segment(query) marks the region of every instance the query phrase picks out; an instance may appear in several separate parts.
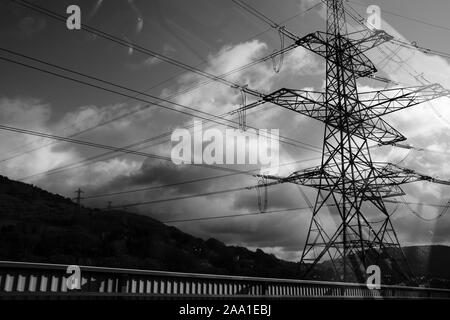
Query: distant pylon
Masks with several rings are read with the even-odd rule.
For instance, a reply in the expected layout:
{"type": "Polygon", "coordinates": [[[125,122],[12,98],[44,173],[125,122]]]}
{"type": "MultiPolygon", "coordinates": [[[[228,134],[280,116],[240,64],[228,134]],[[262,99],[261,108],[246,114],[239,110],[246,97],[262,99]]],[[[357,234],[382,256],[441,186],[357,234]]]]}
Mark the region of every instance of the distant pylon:
{"type": "Polygon", "coordinates": [[[78,211],[80,211],[81,205],[81,200],[85,198],[82,197],[82,194],[85,192],[80,189],[82,188],[77,188],[79,189],[75,191],[76,195],[77,196],[73,199],[76,201],[78,207],[78,211]]]}

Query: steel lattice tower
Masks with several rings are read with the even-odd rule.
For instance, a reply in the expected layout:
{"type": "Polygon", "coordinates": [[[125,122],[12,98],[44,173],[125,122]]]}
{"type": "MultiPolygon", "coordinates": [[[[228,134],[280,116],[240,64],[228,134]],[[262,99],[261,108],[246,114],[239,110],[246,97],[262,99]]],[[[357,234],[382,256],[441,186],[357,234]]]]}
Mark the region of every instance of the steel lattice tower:
{"type": "Polygon", "coordinates": [[[366,29],[348,34],[343,0],[323,0],[327,7],[326,32],[315,32],[300,38],[282,26],[272,25],[281,33],[292,40],[298,46],[302,46],[326,59],[326,92],[310,91],[283,88],[264,96],[259,95],[260,100],[240,108],[241,112],[268,102],[320,121],[325,125],[323,141],[322,160],[319,166],[293,173],[287,177],[269,176],[263,178],[272,180],[266,186],[282,183],[293,183],[318,189],[301,262],[306,267],[305,276],[320,262],[328,258],[331,262],[336,273],[344,282],[352,278],[358,281],[364,281],[368,265],[376,264],[405,281],[413,279],[384,202],[385,198],[403,195],[402,184],[423,180],[439,183],[447,183],[390,163],[375,163],[370,156],[369,141],[381,145],[392,145],[407,139],[381,118],[385,115],[444,96],[449,96],[450,92],[438,84],[364,92],[358,92],[357,82],[358,78],[372,76],[377,70],[364,52],[393,39],[386,31],[366,29]],[[330,206],[334,211],[331,216],[338,217],[334,230],[326,231],[321,222],[321,215],[327,214],[330,206]],[[380,223],[369,222],[366,202],[375,207],[380,223]]]}
{"type": "Polygon", "coordinates": [[[376,190],[371,190],[369,180],[376,178],[368,142],[371,132],[369,127],[361,126],[358,130],[358,123],[363,123],[369,116],[369,111],[364,109],[359,100],[357,85],[357,59],[364,61],[360,51],[347,39],[347,28],[344,9],[342,1],[328,1],[327,5],[326,60],[325,121],[322,161],[318,175],[318,191],[301,263],[312,261],[310,268],[327,254],[334,264],[336,258],[341,258],[343,281],[347,280],[348,266],[352,269],[358,279],[362,276],[369,263],[381,263],[377,260],[369,262],[366,255],[369,249],[374,253],[386,252],[387,247],[402,251],[381,196],[376,190]],[[333,200],[341,221],[332,235],[327,235],[320,222],[320,215],[324,205],[329,199],[333,200]],[[369,199],[386,219],[377,231],[365,217],[362,208],[363,201],[369,199]],[[316,248],[320,252],[315,256],[309,256],[316,248]],[[355,129],[359,131],[355,136],[355,129]]]}
{"type": "Polygon", "coordinates": [[[348,266],[354,271],[357,278],[364,274],[369,263],[379,263],[378,259],[369,262],[366,256],[367,251],[376,249],[370,253],[386,252],[388,247],[402,251],[380,193],[370,187],[370,180],[376,178],[368,142],[371,132],[369,127],[361,126],[358,136],[354,133],[359,124],[370,118],[369,110],[364,110],[359,100],[357,85],[356,59],[363,58],[357,48],[352,45],[346,37],[347,31],[344,7],[342,1],[327,1],[326,62],[326,79],[325,102],[327,106],[325,113],[325,125],[322,158],[318,180],[318,192],[301,262],[313,261],[310,268],[327,254],[333,263],[336,257],[341,258],[343,268],[342,273],[344,282],[347,278],[348,266]],[[330,237],[321,226],[320,216],[324,204],[331,198],[339,214],[340,223],[330,237]],[[378,230],[368,222],[361,207],[365,199],[371,201],[386,219],[378,230]],[[310,254],[318,248],[318,255],[311,258],[310,254]]]}

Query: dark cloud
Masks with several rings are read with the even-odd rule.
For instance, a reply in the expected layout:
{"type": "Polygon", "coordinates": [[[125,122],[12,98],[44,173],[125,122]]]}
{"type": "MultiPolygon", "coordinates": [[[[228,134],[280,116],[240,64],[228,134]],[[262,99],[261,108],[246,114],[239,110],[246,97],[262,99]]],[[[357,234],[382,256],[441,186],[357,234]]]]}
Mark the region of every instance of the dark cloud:
{"type": "MultiPolygon", "coordinates": [[[[119,176],[107,185],[110,190],[116,190],[121,187],[126,186],[126,188],[138,187],[156,185],[165,185],[215,176],[228,174],[226,172],[195,166],[186,165],[180,166],[174,164],[170,162],[148,159],[143,162],[140,170],[130,176],[119,176]]],[[[199,183],[182,184],[171,187],[171,192],[180,194],[200,192],[203,191],[208,190],[210,186],[214,184],[215,180],[206,180],[199,183]]]]}
{"type": "Polygon", "coordinates": [[[26,36],[31,36],[44,30],[47,24],[45,19],[41,17],[27,16],[26,16],[19,21],[18,26],[20,31],[26,36]]]}
{"type": "MultiPolygon", "coordinates": [[[[299,207],[306,204],[303,197],[294,184],[288,184],[286,185],[281,185],[267,188],[267,210],[284,209],[299,207]]],[[[257,198],[258,193],[255,188],[252,193],[241,193],[236,195],[233,204],[233,209],[239,210],[258,211],[259,208],[257,198]]],[[[262,201],[265,197],[265,188],[260,188],[261,196],[262,201]]]]}

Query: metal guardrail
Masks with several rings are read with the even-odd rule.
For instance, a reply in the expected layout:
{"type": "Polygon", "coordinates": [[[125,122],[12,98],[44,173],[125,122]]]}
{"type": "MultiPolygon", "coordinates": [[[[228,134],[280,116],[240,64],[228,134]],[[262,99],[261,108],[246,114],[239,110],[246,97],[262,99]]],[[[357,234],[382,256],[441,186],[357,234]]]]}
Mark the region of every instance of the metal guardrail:
{"type": "Polygon", "coordinates": [[[450,298],[450,290],[416,287],[394,286],[381,286],[380,290],[369,289],[366,285],[350,283],[249,277],[152,271],[132,269],[127,269],[80,266],[81,274],[81,290],[69,290],[67,286],[67,279],[70,275],[66,273],[68,265],[0,261],[0,298],[12,298],[16,297],[41,298],[75,297],[80,298],[117,298],[121,297],[166,299],[181,298],[211,298],[215,299],[256,298],[329,298],[450,298]]]}

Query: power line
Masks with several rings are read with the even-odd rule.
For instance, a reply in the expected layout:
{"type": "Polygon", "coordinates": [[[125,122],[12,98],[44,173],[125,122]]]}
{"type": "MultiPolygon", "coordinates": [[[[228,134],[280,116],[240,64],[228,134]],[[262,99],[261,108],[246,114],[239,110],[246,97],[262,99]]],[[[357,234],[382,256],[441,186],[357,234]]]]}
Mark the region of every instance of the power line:
{"type": "MultiPolygon", "coordinates": [[[[220,175],[207,177],[184,181],[173,183],[148,187],[134,189],[114,192],[109,193],[97,194],[85,197],[85,199],[93,199],[113,196],[127,194],[153,190],[178,186],[192,183],[201,182],[233,176],[238,174],[236,173],[230,173],[228,174],[220,175]]],[[[257,170],[248,170],[249,173],[257,170]]]]}
{"type": "Polygon", "coordinates": [[[437,220],[443,217],[447,212],[450,204],[450,199],[446,206],[442,205],[436,205],[419,203],[415,203],[407,202],[403,195],[402,197],[402,201],[400,203],[406,206],[411,213],[418,218],[426,222],[436,221],[437,220]],[[412,205],[421,205],[428,206],[444,208],[442,210],[436,217],[432,218],[425,218],[415,211],[411,206],[412,205]]]}
{"type": "MultiPolygon", "coordinates": [[[[149,101],[141,98],[107,88],[87,82],[83,80],[76,79],[68,76],[51,71],[47,70],[28,64],[3,57],[0,57],[1,60],[36,70],[42,72],[50,74],[64,79],[73,81],[102,90],[106,91],[120,95],[125,96],[132,99],[137,100],[148,103],[149,101]]],[[[104,80],[96,80],[113,86],[125,89],[151,98],[163,102],[175,105],[182,108],[188,109],[192,111],[206,114],[210,115],[208,113],[170,101],[166,99],[157,97],[152,95],[140,92],[136,90],[120,86],[104,80]]],[[[201,118],[210,121],[214,121],[214,120],[202,118],[201,116],[196,115],[189,113],[156,103],[157,102],[149,102],[156,106],[173,111],[182,113],[188,115],[201,118]]],[[[90,75],[84,75],[85,77],[90,78],[90,75]]],[[[212,115],[218,119],[220,117],[212,115]]],[[[74,73],[78,72],[72,71],[74,73]]],[[[222,125],[222,123],[217,123],[222,125]]]]}
{"type": "MultiPolygon", "coordinates": [[[[113,151],[133,154],[141,156],[163,160],[168,161],[172,161],[172,159],[168,157],[136,151],[122,148],[80,140],[52,135],[35,131],[17,128],[8,126],[0,125],[0,130],[4,130],[41,137],[58,140],[91,147],[100,148],[113,151]]],[[[214,165],[202,164],[190,164],[190,165],[214,169],[231,172],[238,174],[249,174],[248,172],[239,170],[229,169],[231,168],[219,167],[214,165]]],[[[118,206],[120,207],[127,207],[144,204],[143,203],[137,204],[118,206]]],[[[162,202],[162,200],[158,200],[153,202],[146,202],[145,204],[150,203],[162,202]]],[[[247,189],[246,187],[242,188],[238,190],[247,189]]],[[[212,192],[207,194],[213,194],[212,192]]],[[[168,200],[163,200],[165,201],[170,201],[168,200]]]]}
{"type": "Polygon", "coordinates": [[[274,21],[255,8],[251,6],[246,3],[240,1],[232,0],[235,4],[246,11],[250,12],[264,22],[269,25],[273,28],[277,29],[281,26],[274,21]]]}
{"type": "Polygon", "coordinates": [[[296,211],[310,209],[307,207],[300,207],[298,208],[294,208],[278,210],[265,211],[264,213],[259,212],[255,212],[239,214],[234,214],[218,216],[207,217],[197,218],[190,218],[174,220],[170,220],[162,221],[162,222],[167,224],[169,223],[173,223],[192,222],[205,221],[221,219],[230,218],[234,218],[250,216],[262,216],[279,213],[283,213],[296,211]]]}
{"type": "MultiPolygon", "coordinates": [[[[273,214],[289,212],[312,209],[308,206],[306,207],[301,207],[285,209],[265,211],[264,213],[259,212],[255,212],[239,214],[235,214],[216,216],[209,217],[193,218],[178,219],[161,221],[166,224],[171,223],[196,222],[201,221],[206,221],[222,219],[233,218],[237,218],[251,216],[264,216],[269,214],[273,214]]],[[[380,223],[385,221],[385,219],[377,221],[372,221],[373,224],[380,223]]],[[[390,217],[398,210],[398,205],[395,210],[390,214],[390,217]]],[[[334,204],[329,204],[325,207],[334,207],[334,204]]],[[[392,202],[399,204],[403,202],[392,202]]]]}
{"type": "MultiPolygon", "coordinates": [[[[247,67],[263,61],[265,61],[272,58],[276,53],[273,54],[268,56],[264,58],[259,59],[259,60],[247,65],[247,67]]],[[[284,20],[283,22],[287,22],[287,21],[291,20],[299,15],[307,12],[317,6],[318,5],[316,5],[289,18],[284,20]]],[[[236,70],[233,70],[233,71],[226,74],[220,76],[226,76],[233,72],[235,72],[239,70],[240,69],[236,70]]],[[[109,123],[115,120],[116,119],[112,119],[105,122],[103,124],[109,123]]],[[[120,116],[120,118],[127,116],[132,113],[135,113],[133,112],[120,116]]],[[[86,129],[81,132],[82,133],[86,132],[92,129],[90,128],[86,129]]],[[[147,106],[145,107],[140,109],[135,112],[137,112],[142,110],[146,108],[147,106]]],[[[268,29],[261,33],[259,34],[261,34],[270,30],[270,28],[268,28],[268,29]]],[[[314,146],[307,144],[302,143],[303,144],[315,148],[314,146]]],[[[3,161],[11,159],[12,158],[8,158],[3,160],[3,161]]],[[[284,52],[290,49],[288,47],[287,50],[283,50],[283,53],[284,52]]],[[[281,137],[285,139],[289,139],[291,138],[281,137]]],[[[95,126],[91,128],[94,129],[98,126],[95,126]]],[[[70,137],[78,135],[76,134],[72,135],[70,137]]],[[[13,157],[21,155],[20,153],[19,155],[16,155],[13,157]]],[[[298,142],[300,143],[301,142],[297,141],[298,142]]]]}
{"type": "MultiPolygon", "coordinates": [[[[18,180],[21,181],[36,177],[36,176],[56,174],[59,173],[84,166],[94,162],[96,160],[105,156],[111,155],[103,160],[107,160],[115,157],[115,152],[113,151],[108,152],[93,156],[86,159],[55,168],[30,175],[29,175],[18,180]]],[[[163,137],[168,135],[166,134],[161,134],[163,135],[142,140],[132,144],[122,147],[128,149],[148,142],[163,137]]],[[[138,151],[154,146],[155,146],[165,142],[161,140],[161,142],[153,144],[149,146],[144,146],[134,150],[138,151]]],[[[379,147],[377,144],[371,147],[379,147]]],[[[312,150],[311,151],[318,152],[320,151],[312,150]]],[[[193,125],[187,126],[192,127],[193,125]]]]}
{"type": "MultiPolygon", "coordinates": [[[[401,62],[393,60],[395,62],[399,65],[399,68],[403,68],[407,73],[418,81],[422,84],[425,83],[418,79],[421,78],[427,83],[431,83],[426,79],[424,78],[423,73],[419,74],[407,61],[401,59],[401,62]],[[404,66],[405,64],[411,71],[410,73],[404,66]],[[414,71],[415,75],[412,73],[414,71]]],[[[419,50],[425,53],[429,53],[433,51],[426,48],[419,49],[416,42],[406,43],[402,41],[402,43],[397,43],[399,49],[395,52],[389,49],[392,53],[392,55],[399,57],[397,53],[398,53],[401,48],[406,48],[410,49],[419,50]]],[[[353,15],[346,10],[347,13],[358,23],[364,27],[367,27],[361,22],[365,20],[352,6],[348,5],[349,8],[354,11],[356,15],[360,16],[360,19],[355,18],[353,15]]],[[[442,120],[448,125],[450,125],[450,122],[436,110],[431,101],[427,102],[430,104],[432,110],[438,118],[442,120]]],[[[375,76],[371,76],[371,78],[388,83],[391,83],[396,85],[400,84],[389,79],[385,79],[375,76]]],[[[380,52],[386,56],[382,61],[389,60],[390,56],[384,52],[381,48],[377,47],[380,52]]],[[[420,151],[425,151],[423,150],[417,150],[420,151]]],[[[448,54],[443,54],[446,56],[448,54]]],[[[398,40],[399,39],[393,39],[398,40]]]]}
{"type": "MultiPolygon", "coordinates": [[[[199,182],[227,177],[236,175],[242,173],[241,172],[237,173],[233,173],[222,175],[208,177],[190,180],[170,184],[155,186],[147,187],[129,190],[108,193],[93,195],[84,198],[89,199],[105,197],[124,194],[132,193],[151,190],[182,185],[192,183],[199,182]]],[[[280,167],[293,164],[312,161],[319,159],[317,158],[312,158],[308,159],[299,160],[279,165],[280,167]]],[[[251,170],[243,171],[247,173],[258,171],[260,169],[255,169],[251,170]]],[[[303,195],[303,196],[307,202],[309,201],[304,193],[302,189],[299,188],[303,195]]],[[[380,147],[377,145],[375,145],[370,148],[380,147]]],[[[248,187],[245,188],[248,189],[248,187]]],[[[120,207],[122,206],[117,206],[120,207]]]]}
{"type": "MultiPolygon", "coordinates": [[[[2,57],[0,59],[4,60],[24,66],[39,70],[66,79],[75,81],[87,85],[91,86],[122,95],[143,101],[147,101],[140,98],[131,96],[127,94],[102,87],[77,79],[73,78],[50,71],[46,70],[33,66],[2,57]]],[[[155,105],[172,110],[183,113],[183,114],[187,114],[195,116],[191,113],[186,112],[165,106],[155,103],[155,105]]],[[[225,124],[218,122],[214,120],[205,118],[200,116],[196,116],[198,117],[210,121],[223,125],[225,124]]],[[[195,110],[194,108],[186,107],[176,103],[173,104],[178,105],[191,110],[195,110]]],[[[157,98],[163,101],[167,101],[164,99],[157,98]]],[[[219,116],[210,115],[213,117],[217,117],[219,116]]],[[[99,78],[98,81],[103,82],[99,78]]],[[[230,122],[235,123],[235,122],[228,120],[230,122]]],[[[284,141],[284,143],[290,143],[285,141],[284,141]]],[[[201,112],[204,113],[211,115],[205,112],[201,112]]],[[[317,151],[313,149],[309,150],[317,151]]],[[[25,177],[25,179],[30,177],[25,177]]],[[[58,140],[62,141],[61,139],[58,140]]],[[[172,103],[168,101],[167,102],[172,103]]],[[[106,82],[109,83],[111,82],[106,82]]],[[[301,147],[304,148],[306,147],[301,147]]]]}
{"type": "MultiPolygon", "coordinates": [[[[182,105],[164,98],[162,98],[130,88],[105,80],[82,73],[63,67],[38,59],[6,49],[0,48],[1,51],[4,51],[14,55],[26,58],[42,64],[87,78],[93,80],[106,84],[141,95],[163,102],[167,103],[172,104],[179,107],[211,116],[224,120],[224,119],[218,116],[212,115],[206,112],[182,105]]],[[[111,90],[103,87],[97,86],[87,82],[69,77],[46,70],[39,68],[31,66],[31,65],[15,61],[2,57],[1,59],[9,62],[18,64],[26,67],[35,69],[39,71],[47,73],[70,80],[78,82],[89,86],[93,86],[99,89],[122,95],[125,95],[130,98],[139,100],[144,101],[136,96],[130,96],[126,94],[111,90]]],[[[159,107],[167,109],[178,112],[181,111],[175,109],[152,102],[151,103],[159,107]]],[[[191,113],[184,113],[193,116],[197,116],[191,113]]]]}
{"type": "MultiPolygon", "coordinates": [[[[249,190],[258,186],[249,186],[245,187],[240,187],[228,189],[219,190],[208,192],[199,193],[169,198],[138,202],[115,206],[111,208],[115,209],[135,207],[145,205],[156,204],[165,202],[169,202],[189,199],[208,196],[222,194],[227,193],[231,193],[240,191],[249,190]]],[[[391,200],[384,200],[387,202],[393,203],[412,204],[417,204],[410,202],[402,202],[391,200]]],[[[429,204],[421,203],[421,205],[427,206],[438,207],[442,207],[446,208],[448,206],[444,206],[436,204],[429,204]]],[[[311,209],[310,205],[307,207],[311,209]]]]}
{"type": "MultiPolygon", "coordinates": [[[[410,17],[389,11],[385,10],[386,9],[381,9],[381,13],[382,12],[398,17],[399,17],[416,22],[426,25],[445,30],[450,31],[450,28],[445,26],[439,25],[429,22],[416,18],[410,17]]],[[[347,2],[353,3],[358,5],[367,7],[367,5],[360,2],[355,1],[347,0],[347,2]]]]}
{"type": "MultiPolygon", "coordinates": [[[[449,54],[436,51],[418,46],[416,42],[408,43],[398,39],[394,39],[394,44],[396,40],[399,49],[394,53],[391,49],[392,54],[398,56],[397,54],[401,48],[406,48],[411,49],[418,50],[424,53],[432,53],[443,56],[449,58],[449,54]]],[[[393,60],[399,65],[399,68],[403,68],[406,72],[422,84],[425,83],[418,78],[422,78],[426,83],[431,83],[426,79],[424,78],[423,73],[419,74],[408,62],[403,60],[401,62],[393,60]],[[406,69],[403,65],[406,65],[415,75],[406,69]]],[[[347,12],[353,19],[364,27],[366,26],[361,22],[365,20],[351,5],[347,6],[357,14],[361,19],[357,19],[346,10],[347,12]]],[[[448,125],[450,125],[450,122],[437,111],[433,105],[431,101],[429,101],[431,108],[438,118],[442,120],[448,125]]],[[[386,55],[385,60],[390,58],[382,49],[377,47],[377,48],[382,54],[386,55]]],[[[388,79],[386,79],[388,83],[399,84],[388,79]]],[[[375,79],[378,80],[384,80],[382,79],[375,79]]],[[[375,78],[373,75],[371,78],[375,78]]],[[[408,16],[404,18],[409,18],[408,16]]]]}
{"type": "MultiPolygon", "coordinates": [[[[346,8],[344,8],[344,10],[354,21],[365,29],[369,28],[364,24],[365,18],[349,4],[348,3],[348,8],[349,8],[355,13],[357,17],[353,14],[346,8]]],[[[390,84],[396,85],[400,85],[401,83],[382,77],[374,75],[369,75],[368,77],[375,80],[379,81],[384,82],[387,84],[386,86],[390,84]]],[[[386,61],[390,61],[392,56],[397,54],[391,50],[391,54],[386,53],[384,50],[377,46],[376,49],[382,53],[385,57],[380,61],[380,65],[386,61]]],[[[393,60],[399,65],[400,68],[404,68],[402,64],[401,64],[397,61],[393,60]]],[[[407,63],[404,60],[403,63],[407,63]]]]}
{"type": "MultiPolygon", "coordinates": [[[[106,160],[114,158],[116,153],[115,151],[110,151],[97,155],[78,161],[61,166],[53,169],[47,170],[23,177],[17,180],[22,181],[27,180],[35,177],[44,175],[46,176],[60,173],[64,172],[68,170],[79,168],[92,163],[96,161],[94,160],[101,159],[106,160]],[[107,155],[111,155],[109,157],[103,158],[107,155]]],[[[132,148],[140,145],[145,144],[154,140],[158,138],[166,136],[166,134],[162,134],[162,135],[139,141],[128,145],[121,148],[127,149],[132,148]]],[[[135,151],[140,151],[160,144],[166,141],[162,141],[157,143],[150,145],[143,146],[133,150],[135,151]]],[[[187,127],[192,127],[191,125],[187,127]]]]}
{"type": "MultiPolygon", "coordinates": [[[[397,44],[409,49],[414,49],[422,52],[428,54],[433,54],[447,58],[450,58],[450,53],[445,52],[427,48],[422,46],[418,46],[416,42],[409,43],[404,41],[403,40],[394,38],[394,39],[390,40],[394,43],[398,43],[397,44]]],[[[394,13],[381,9],[381,11],[392,15],[397,16],[417,22],[418,22],[431,25],[432,24],[422,21],[418,19],[412,18],[394,13]]],[[[346,10],[347,14],[348,14],[355,20],[359,23],[361,24],[361,21],[355,18],[346,10]]],[[[363,4],[353,1],[348,1],[348,2],[360,5],[364,5],[363,4]]],[[[349,7],[361,17],[361,15],[355,10],[350,6],[349,7]]],[[[445,27],[441,27],[447,29],[445,30],[450,30],[450,28],[445,27]]],[[[436,27],[436,25],[433,25],[434,26],[436,27]]]]}
{"type": "MultiPolygon", "coordinates": [[[[81,145],[108,150],[124,153],[130,154],[162,160],[167,161],[172,161],[172,158],[164,156],[137,151],[108,145],[101,144],[70,138],[58,136],[30,130],[13,127],[10,126],[0,125],[0,130],[4,130],[8,131],[13,132],[52,139],[71,143],[81,145]]],[[[242,172],[242,171],[213,165],[203,164],[189,164],[189,165],[208,168],[231,172],[242,172]]]]}
{"type": "MultiPolygon", "coordinates": [[[[31,179],[40,176],[47,176],[64,172],[68,170],[79,168],[92,163],[96,161],[94,160],[100,159],[110,154],[110,156],[102,160],[107,160],[116,157],[117,152],[113,151],[108,151],[108,152],[93,156],[86,159],[68,164],[55,168],[43,171],[36,173],[17,179],[19,181],[23,181],[31,179]]],[[[135,151],[139,151],[143,150],[147,148],[146,146],[133,150],[135,151]]],[[[128,145],[122,148],[128,149],[134,145],[128,145]]]]}
{"type": "MultiPolygon", "coordinates": [[[[154,186],[147,187],[115,192],[99,194],[95,194],[90,196],[85,197],[85,199],[90,199],[106,197],[125,194],[133,193],[158,189],[178,186],[192,183],[201,182],[223,178],[233,176],[240,174],[241,173],[228,173],[230,174],[219,175],[201,178],[190,180],[173,183],[169,184],[154,186]]],[[[281,167],[293,164],[297,164],[299,163],[313,161],[320,158],[312,158],[310,159],[306,159],[294,161],[287,163],[278,165],[281,167]]],[[[257,171],[261,169],[254,169],[245,171],[243,172],[249,173],[257,171]]]]}
{"type": "MultiPolygon", "coordinates": [[[[114,35],[105,32],[82,23],[81,25],[81,29],[102,38],[113,42],[127,48],[132,48],[136,51],[156,58],[165,62],[190,71],[206,78],[216,81],[233,88],[238,88],[256,97],[262,98],[264,95],[256,91],[230,81],[223,78],[198,69],[187,64],[164,55],[155,52],[149,49],[122,39],[114,35]]],[[[35,4],[24,0],[9,0],[12,2],[19,5],[33,10],[39,12],[52,18],[60,21],[65,24],[67,17],[35,4]]]]}
{"type": "Polygon", "coordinates": [[[420,51],[427,54],[432,54],[447,58],[450,58],[450,53],[448,53],[441,51],[436,50],[417,45],[416,43],[409,43],[399,39],[393,39],[392,41],[406,48],[407,48],[420,51]]]}
{"type": "Polygon", "coordinates": [[[396,144],[392,144],[392,146],[399,148],[410,150],[412,150],[422,152],[428,152],[441,154],[450,155],[450,152],[441,151],[418,147],[410,145],[401,144],[399,143],[394,143],[396,144]]]}
{"type": "Polygon", "coordinates": [[[403,201],[393,200],[385,199],[387,200],[383,200],[387,203],[401,204],[414,205],[420,205],[430,207],[442,208],[446,208],[447,206],[448,205],[436,204],[427,203],[415,202],[403,201]]]}
{"type": "MultiPolygon", "coordinates": [[[[230,123],[237,124],[237,122],[226,119],[221,116],[217,116],[207,112],[194,109],[169,100],[165,98],[161,98],[133,89],[120,85],[95,77],[66,68],[55,65],[42,60],[31,57],[6,49],[0,48],[0,49],[9,53],[30,59],[49,66],[93,80],[100,82],[126,90],[130,91],[139,95],[143,95],[159,101],[167,103],[186,109],[210,116],[230,123]]],[[[136,96],[132,96],[127,94],[96,85],[88,82],[50,71],[24,63],[12,60],[1,56],[0,59],[26,67],[50,74],[59,77],[103,90],[121,95],[133,99],[145,102],[149,102],[148,100],[145,100],[136,96]]],[[[159,104],[154,102],[150,102],[153,105],[173,111],[178,112],[200,118],[207,121],[211,121],[221,125],[226,125],[222,123],[197,115],[159,104]]],[[[288,137],[280,136],[283,140],[281,142],[295,146],[297,146],[285,140],[297,142],[305,146],[309,146],[307,144],[288,137]]],[[[15,156],[0,160],[0,162],[10,160],[18,156],[17,154],[15,156]]],[[[255,130],[257,129],[253,127],[249,127],[255,130]]],[[[231,113],[231,112],[224,114],[226,115],[231,113]]],[[[269,138],[273,139],[270,135],[269,138]]]]}
{"type": "Polygon", "coordinates": [[[229,193],[240,191],[248,190],[249,187],[237,187],[239,188],[235,188],[215,191],[188,195],[175,197],[170,198],[139,202],[121,205],[111,207],[113,208],[111,209],[127,208],[145,205],[155,204],[159,203],[176,201],[195,198],[220,194],[229,193]]]}
{"type": "MultiPolygon", "coordinates": [[[[322,2],[319,1],[318,3],[302,11],[301,11],[293,16],[279,22],[278,25],[281,25],[286,23],[296,18],[301,15],[303,15],[316,8],[317,7],[322,5],[322,2]]],[[[267,27],[266,31],[273,29],[272,27],[268,28],[267,27]]]]}
{"type": "MultiPolygon", "coordinates": [[[[83,130],[70,135],[69,137],[75,137],[86,132],[93,130],[97,128],[111,123],[147,109],[153,105],[150,104],[127,113],[98,124],[92,127],[87,128],[83,130]]],[[[226,73],[220,75],[220,77],[226,77],[236,72],[242,71],[246,68],[254,66],[255,64],[267,61],[269,59],[273,59],[274,54],[275,55],[279,53],[275,52],[267,56],[256,60],[248,64],[232,70],[226,73]]],[[[206,81],[199,81],[198,84],[184,90],[180,90],[174,94],[173,94],[165,98],[169,99],[187,93],[207,84],[211,83],[214,80],[210,80],[206,81]]],[[[189,71],[184,70],[181,72],[179,72],[168,78],[148,88],[143,92],[147,92],[168,82],[184,74],[189,71]]],[[[283,20],[279,23],[285,23],[290,21],[299,16],[304,14],[313,9],[321,3],[318,4],[306,10],[298,12],[298,13],[283,20]]],[[[272,30],[272,28],[268,28],[263,31],[253,35],[243,41],[248,41],[257,37],[272,30]]],[[[22,148],[26,147],[35,143],[32,141],[21,147],[22,148]]],[[[203,62],[195,66],[196,68],[206,63],[203,62]]],[[[286,51],[281,49],[280,54],[282,54],[286,51]]],[[[128,101],[130,99],[126,99],[124,102],[128,101]]],[[[69,127],[72,127],[76,124],[73,124],[69,127]]],[[[0,160],[1,163],[5,160],[0,160]]],[[[48,144],[44,146],[42,147],[48,146],[48,144]]]]}
{"type": "MultiPolygon", "coordinates": [[[[180,110],[151,101],[146,100],[132,95],[94,84],[68,76],[34,66],[21,62],[9,59],[10,58],[0,57],[0,59],[11,63],[16,64],[39,71],[50,74],[54,76],[69,80],[102,90],[120,95],[143,102],[150,103],[161,108],[192,116],[224,126],[228,126],[226,124],[188,112],[180,110]]],[[[185,109],[203,114],[237,125],[240,125],[235,121],[229,120],[222,117],[214,115],[210,113],[192,108],[169,100],[167,99],[158,97],[129,88],[104,80],[74,71],[66,68],[53,65],[41,60],[36,59],[41,63],[50,65],[56,68],[79,75],[82,75],[89,79],[94,79],[97,81],[126,90],[166,103],[185,109]]],[[[295,140],[291,138],[280,136],[280,137],[286,139],[280,141],[287,144],[302,148],[305,148],[284,140],[295,140]]],[[[267,138],[274,139],[270,134],[267,138]]],[[[8,158],[2,161],[11,160],[8,158]]],[[[249,127],[256,130],[258,128],[249,127]]],[[[232,127],[236,129],[237,127],[232,127]]]]}

